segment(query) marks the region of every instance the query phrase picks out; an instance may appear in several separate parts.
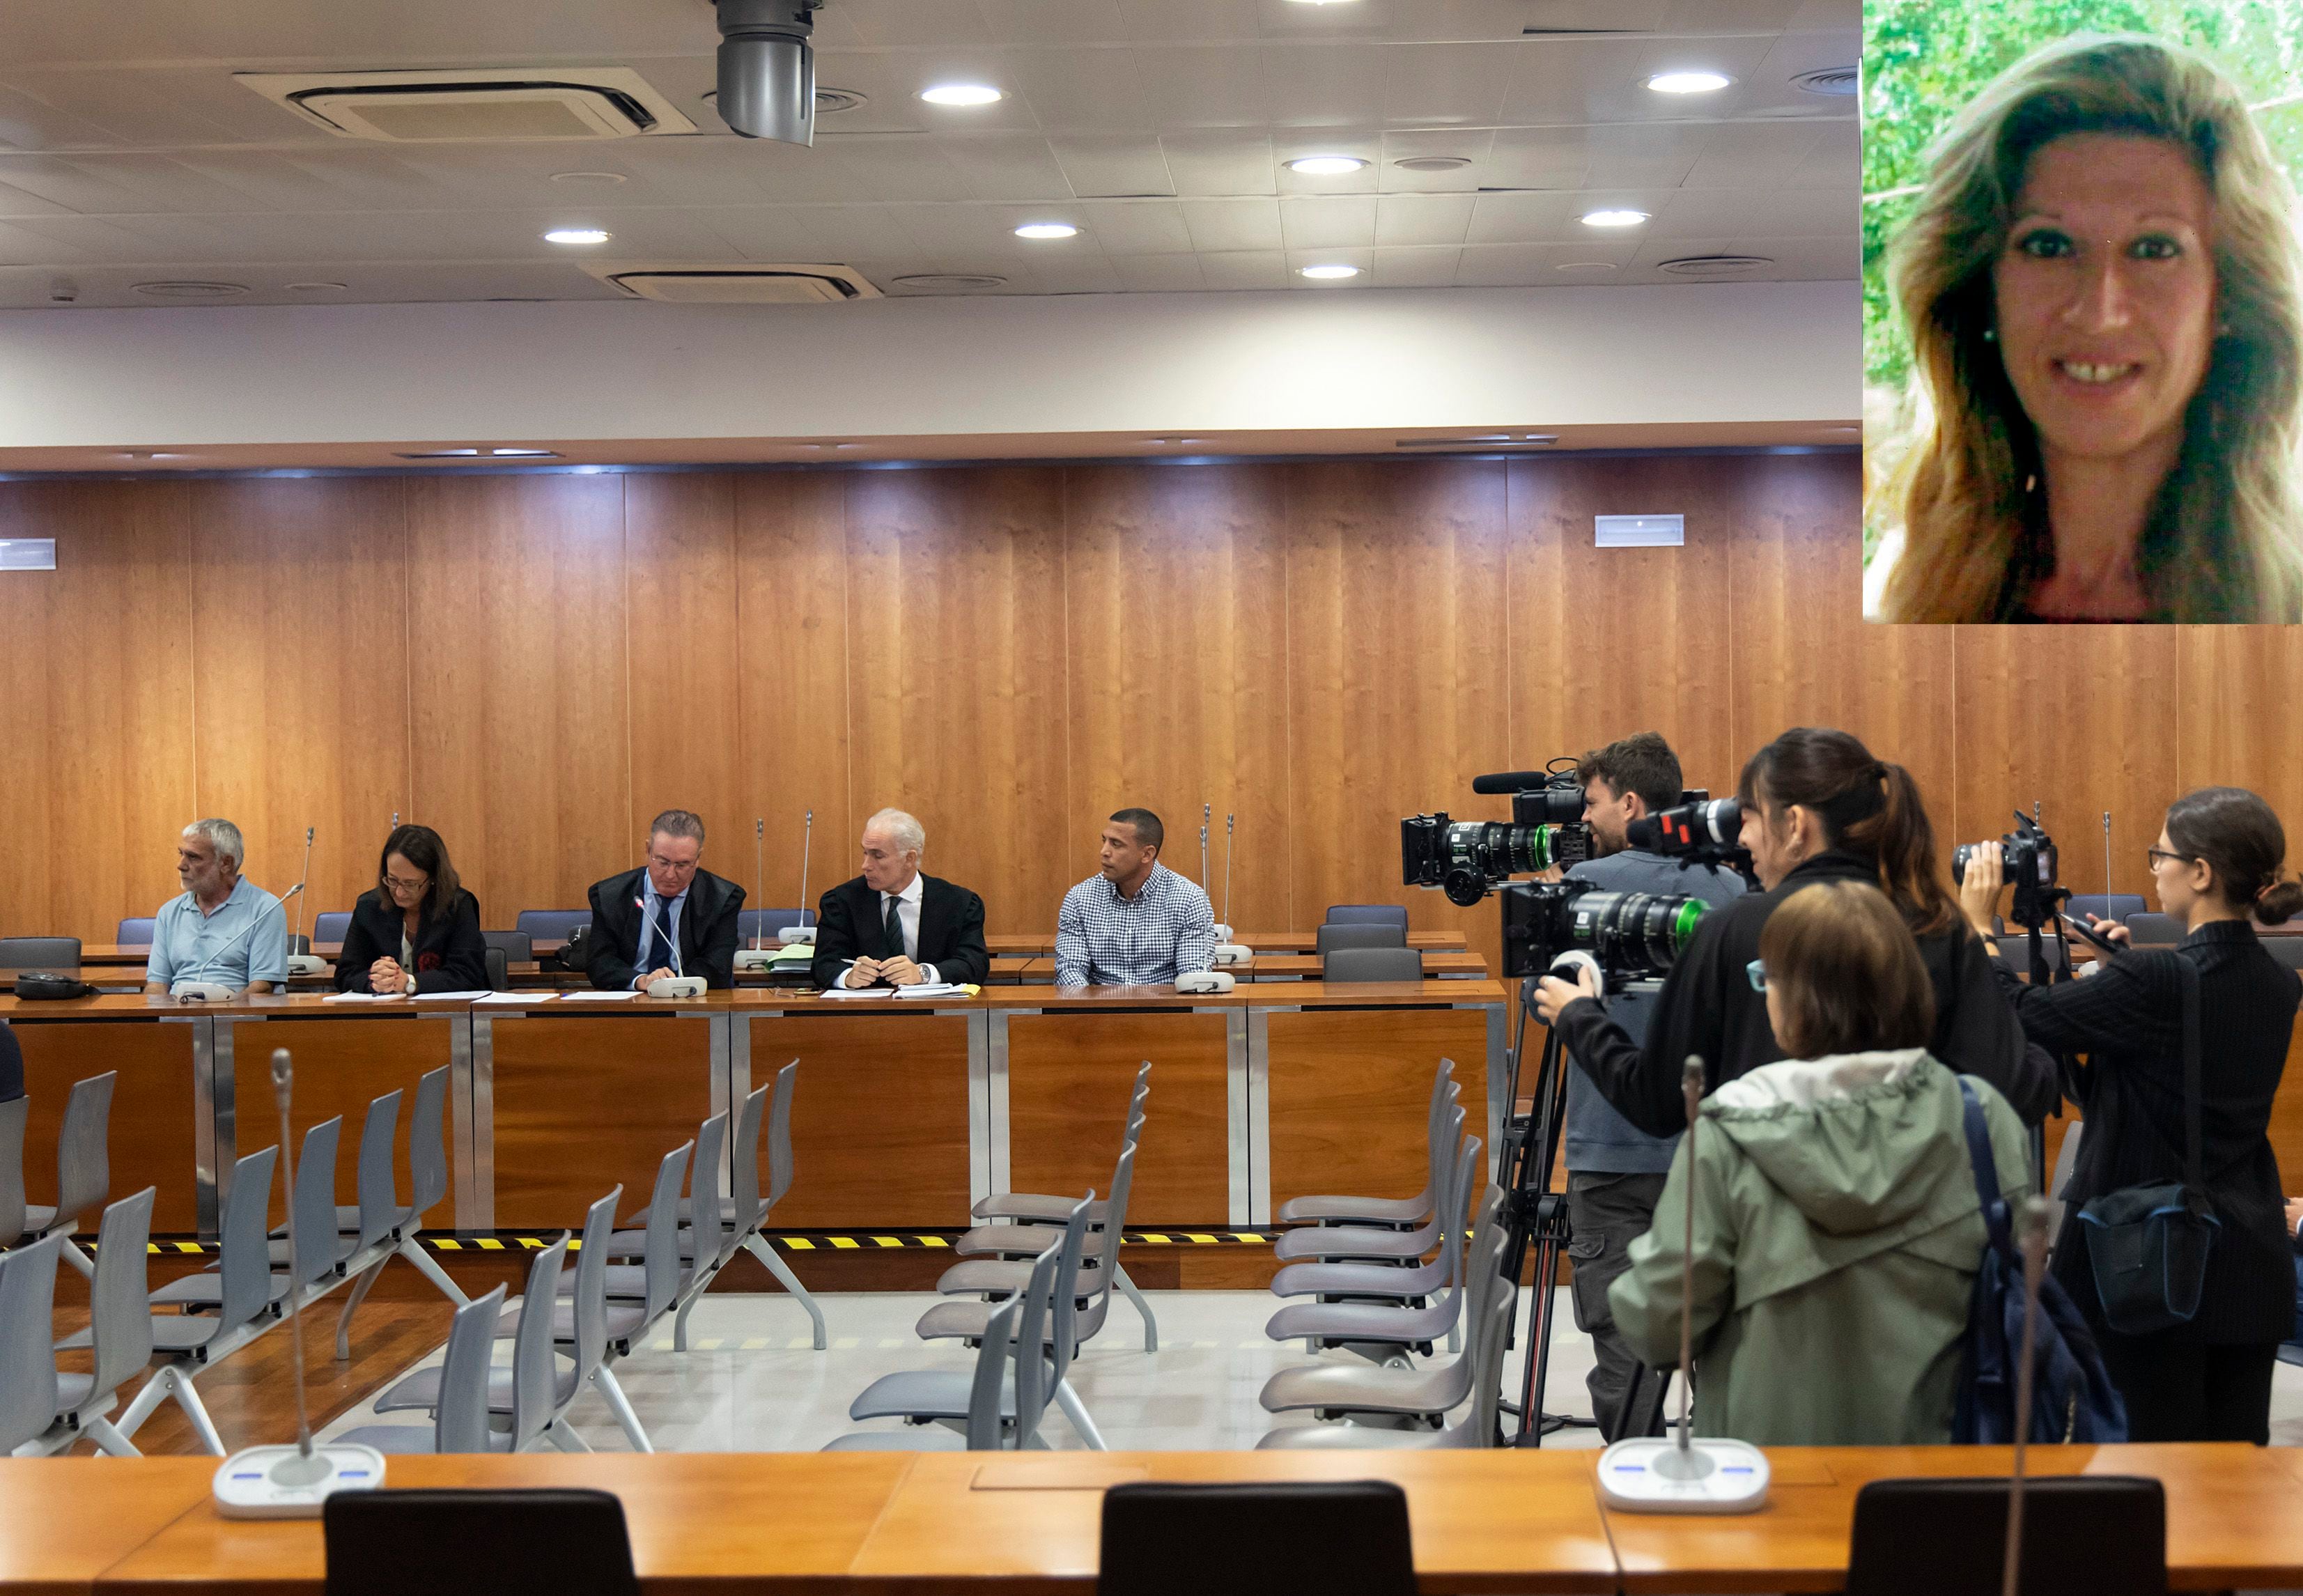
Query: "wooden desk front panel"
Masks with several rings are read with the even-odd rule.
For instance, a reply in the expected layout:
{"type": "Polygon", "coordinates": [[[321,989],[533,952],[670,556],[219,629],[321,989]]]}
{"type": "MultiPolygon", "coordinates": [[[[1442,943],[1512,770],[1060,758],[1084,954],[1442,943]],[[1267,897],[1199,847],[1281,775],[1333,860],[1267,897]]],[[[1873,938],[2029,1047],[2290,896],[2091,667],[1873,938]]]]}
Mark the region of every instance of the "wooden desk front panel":
{"type": "Polygon", "coordinates": [[[1182,1012],[1016,1014],[1008,1018],[1009,1187],[1022,1192],[1108,1195],[1134,1079],[1143,1060],[1152,1060],[1151,1093],[1132,1181],[1128,1224],[1136,1229],[1222,1224],[1229,1212],[1227,1015],[1182,1012]]]}
{"type": "MultiPolygon", "coordinates": [[[[795,1056],[801,1061],[792,1100],[795,1183],[773,1212],[772,1226],[796,1229],[948,1227],[966,1224],[970,1205],[968,1039],[969,1016],[899,1010],[884,1005],[864,1012],[826,1005],[832,1012],[764,1017],[748,1021],[753,1086],[772,1084],[776,1071],[795,1056]]],[[[738,1008],[735,1024],[747,1023],[738,1008]]]]}
{"type": "Polygon", "coordinates": [[[619,1182],[624,1186],[619,1218],[647,1203],[662,1155],[696,1136],[699,1123],[713,1112],[710,1020],[671,1014],[645,1017],[593,1012],[567,1015],[492,1016],[494,1222],[498,1229],[579,1229],[587,1207],[619,1182]]]}
{"type": "Polygon", "coordinates": [[[1487,1159],[1487,1013],[1476,1008],[1278,1011],[1268,1016],[1268,1135],[1272,1213],[1294,1196],[1322,1193],[1409,1197],[1424,1187],[1429,1175],[1427,1119],[1433,1076],[1442,1057],[1454,1060],[1467,1134],[1480,1136],[1487,1159]]]}
{"type": "MultiPolygon", "coordinates": [[[[24,1055],[25,1084],[31,1103],[24,1145],[27,1201],[52,1202],[55,1195],[57,1140],[71,1086],[79,1079],[117,1069],[108,1129],[109,1187],[114,1199],[156,1186],[152,1228],[158,1234],[189,1235],[198,1233],[196,1117],[191,1024],[139,1019],[115,1022],[17,1023],[12,1027],[24,1055]]],[[[93,1231],[97,1216],[90,1215],[83,1228],[93,1231]]]]}
{"type": "MultiPolygon", "coordinates": [[[[388,1017],[232,1022],[237,1152],[240,1156],[278,1142],[277,1114],[270,1077],[270,1055],[276,1047],[289,1048],[294,1068],[290,1122],[299,1166],[308,1128],[332,1117],[342,1117],[336,1163],[336,1202],[349,1206],[358,1203],[358,1153],[368,1106],[374,1099],[397,1088],[402,1092],[394,1141],[395,1191],[401,1203],[410,1201],[409,1142],[418,1077],[430,1070],[450,1066],[451,1027],[466,1023],[462,1016],[433,1018],[410,1011],[388,1017]]],[[[449,1083],[443,1153],[452,1177],[458,1126],[453,1082],[449,1083]]],[[[286,1198],[275,1175],[270,1208],[273,1224],[284,1223],[286,1198]]],[[[451,1215],[445,1202],[429,1215],[432,1227],[445,1227],[451,1215]]]]}

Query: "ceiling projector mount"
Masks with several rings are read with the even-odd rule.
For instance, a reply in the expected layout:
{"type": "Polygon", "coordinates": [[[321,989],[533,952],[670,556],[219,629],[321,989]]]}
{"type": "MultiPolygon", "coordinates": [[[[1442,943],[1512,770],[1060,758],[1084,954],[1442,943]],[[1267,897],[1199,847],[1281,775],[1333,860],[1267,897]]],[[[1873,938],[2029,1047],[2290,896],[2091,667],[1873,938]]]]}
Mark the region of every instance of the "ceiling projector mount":
{"type": "Polygon", "coordinates": [[[727,125],[738,135],[812,146],[814,112],[814,68],[811,38],[814,14],[825,0],[714,0],[721,41],[717,53],[717,111],[727,125]]]}

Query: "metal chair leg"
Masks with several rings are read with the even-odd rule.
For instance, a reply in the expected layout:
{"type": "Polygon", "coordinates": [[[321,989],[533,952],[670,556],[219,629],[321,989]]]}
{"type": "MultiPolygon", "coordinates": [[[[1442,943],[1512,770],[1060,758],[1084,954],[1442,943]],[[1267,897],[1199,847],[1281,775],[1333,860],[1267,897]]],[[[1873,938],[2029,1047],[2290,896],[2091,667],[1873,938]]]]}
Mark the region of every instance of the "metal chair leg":
{"type": "Polygon", "coordinates": [[[389,1259],[389,1254],[365,1270],[355,1282],[339,1315],[335,1356],[340,1362],[350,1359],[350,1329],[353,1318],[365,1298],[381,1274],[389,1259]]]}
{"type": "Polygon", "coordinates": [[[544,1430],[544,1438],[562,1452],[587,1454],[594,1450],[573,1429],[564,1417],[544,1430]]]}
{"type": "Polygon", "coordinates": [[[470,1299],[456,1284],[436,1260],[425,1252],[419,1241],[412,1237],[401,1239],[396,1249],[397,1255],[405,1257],[457,1307],[468,1306],[470,1299]]]}
{"type": "Polygon", "coordinates": [[[225,1448],[190,1378],[178,1367],[170,1364],[158,1369],[144,1385],[116,1427],[116,1432],[124,1444],[163,1399],[173,1399],[185,1414],[208,1454],[220,1457],[225,1455],[225,1448]]]}
{"type": "Polygon", "coordinates": [[[595,1371],[594,1384],[614,1414],[636,1452],[652,1454],[654,1450],[644,1429],[611,1368],[603,1364],[595,1371]]]}
{"type": "Polygon", "coordinates": [[[806,1311],[813,1323],[814,1350],[825,1350],[828,1345],[824,1318],[814,1298],[800,1283],[789,1267],[759,1235],[755,1233],[747,1237],[743,1245],[806,1311]]]}
{"type": "Polygon", "coordinates": [[[1108,1446],[1084,1406],[1067,1377],[1057,1384],[1056,1398],[1059,1405],[1085,1445],[1091,1449],[1101,1451],[1109,1450],[1108,1446]]]}
{"type": "Polygon", "coordinates": [[[80,1432],[94,1443],[103,1454],[116,1457],[141,1457],[140,1453],[108,1420],[94,1419],[83,1424],[80,1432]]]}
{"type": "Polygon", "coordinates": [[[1115,1283],[1139,1313],[1144,1326],[1144,1352],[1155,1353],[1159,1347],[1157,1323],[1150,1305],[1122,1264],[1116,1269],[1115,1283]]]}
{"type": "Polygon", "coordinates": [[[62,1242],[60,1251],[62,1258],[92,1281],[95,1274],[94,1260],[74,1241],[68,1237],[62,1242]]]}

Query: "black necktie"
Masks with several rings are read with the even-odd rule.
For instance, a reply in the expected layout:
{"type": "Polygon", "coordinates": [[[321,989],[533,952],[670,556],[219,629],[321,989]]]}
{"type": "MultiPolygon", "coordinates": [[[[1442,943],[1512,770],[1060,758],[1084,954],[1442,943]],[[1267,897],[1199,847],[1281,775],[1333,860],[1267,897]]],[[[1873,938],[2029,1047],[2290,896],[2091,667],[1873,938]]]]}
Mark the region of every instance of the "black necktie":
{"type": "Polygon", "coordinates": [[[675,967],[672,954],[672,942],[668,900],[658,899],[657,914],[650,927],[652,941],[661,945],[663,956],[660,961],[652,962],[644,949],[641,967],[643,974],[651,969],[675,967]]]}
{"type": "Polygon", "coordinates": [[[890,958],[903,957],[905,952],[898,908],[900,899],[892,894],[885,898],[884,942],[884,956],[890,958]]]}

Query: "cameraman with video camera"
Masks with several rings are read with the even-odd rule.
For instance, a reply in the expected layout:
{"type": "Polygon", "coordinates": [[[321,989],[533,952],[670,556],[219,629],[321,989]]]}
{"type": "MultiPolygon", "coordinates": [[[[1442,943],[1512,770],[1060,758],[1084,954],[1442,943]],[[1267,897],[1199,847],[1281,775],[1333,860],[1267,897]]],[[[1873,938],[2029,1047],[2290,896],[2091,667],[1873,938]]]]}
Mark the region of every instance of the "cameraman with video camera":
{"type": "MultiPolygon", "coordinates": [[[[1649,1230],[1679,1136],[1650,1136],[1619,1115],[1582,1070],[1568,1073],[1564,1139],[1573,1269],[1572,1299],[1577,1325],[1592,1341],[1596,1364],[1586,1378],[1596,1423],[1608,1442],[1649,1424],[1649,1415],[1626,1412],[1641,1365],[1616,1330],[1607,1291],[1628,1266],[1629,1245],[1649,1230]]],[[[1683,793],[1682,764],[1662,736],[1645,730],[1586,754],[1579,764],[1593,857],[1566,868],[1565,879],[1587,881],[1610,891],[1694,895],[1714,908],[1744,895],[1742,878],[1713,866],[1693,866],[1632,846],[1626,833],[1630,823],[1678,804],[1683,793]]],[[[1627,991],[1612,1001],[1609,1013],[1634,1043],[1644,1038],[1654,994],[1627,991]]]]}
{"type": "Polygon", "coordinates": [[[1749,974],[1763,926],[1777,904],[1818,880],[1861,880],[1881,887],[1917,938],[1936,997],[1936,1020],[1929,1053],[1956,1071],[1978,1077],[1996,1088],[2028,1124],[2037,1124],[2058,1101],[2053,1065],[2044,1054],[2027,1051],[2022,1030],[1997,986],[1985,949],[1937,875],[1933,832],[1915,783],[1905,768],[1875,759],[1857,738],[1838,730],[1795,727],[1756,753],[1743,769],[1736,803],[1740,842],[1763,890],[1703,916],[1664,982],[1642,1044],[1632,1040],[1602,1004],[1588,970],[1573,984],[1551,976],[1540,984],[1536,1006],[1605,1099],[1637,1127],[1658,1136],[1681,1129],[1685,1118],[1679,1076],[1690,1054],[1704,1060],[1707,1092],[1785,1055],[1770,1026],[1764,1000],[1749,974]]]}

